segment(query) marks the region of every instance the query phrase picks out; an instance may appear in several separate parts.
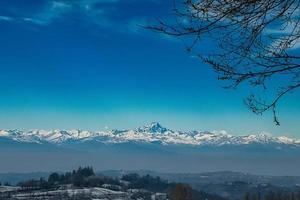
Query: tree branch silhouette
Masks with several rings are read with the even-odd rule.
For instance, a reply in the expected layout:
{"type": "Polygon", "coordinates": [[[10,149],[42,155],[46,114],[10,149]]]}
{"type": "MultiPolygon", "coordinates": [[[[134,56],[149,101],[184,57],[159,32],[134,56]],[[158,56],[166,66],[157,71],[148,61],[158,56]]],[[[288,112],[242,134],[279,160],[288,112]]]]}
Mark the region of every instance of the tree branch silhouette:
{"type": "Polygon", "coordinates": [[[300,0],[186,0],[174,0],[174,20],[170,24],[160,20],[157,25],[145,27],[151,30],[160,33],[185,39],[189,41],[187,48],[189,52],[198,50],[202,40],[208,38],[216,47],[214,52],[207,53],[199,50],[198,56],[201,60],[209,65],[217,74],[219,80],[227,81],[229,85],[225,87],[235,89],[243,83],[253,88],[260,87],[264,90],[271,89],[275,90],[274,96],[272,100],[268,102],[259,99],[257,94],[252,94],[245,99],[246,104],[255,114],[262,114],[271,109],[273,114],[273,119],[276,125],[280,125],[276,111],[277,104],[286,95],[294,91],[300,87],[300,56],[297,48],[300,48],[300,0]]]}

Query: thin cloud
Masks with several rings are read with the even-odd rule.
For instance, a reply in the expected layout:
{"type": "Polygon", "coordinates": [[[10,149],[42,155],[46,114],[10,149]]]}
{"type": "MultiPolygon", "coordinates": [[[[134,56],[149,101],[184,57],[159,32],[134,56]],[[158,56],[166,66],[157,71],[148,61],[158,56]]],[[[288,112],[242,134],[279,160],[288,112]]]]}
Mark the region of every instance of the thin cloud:
{"type": "Polygon", "coordinates": [[[279,39],[277,39],[270,44],[271,48],[278,49],[276,48],[281,49],[280,46],[283,45],[288,45],[288,50],[296,50],[300,48],[300,38],[297,38],[297,36],[300,32],[299,9],[298,9],[292,17],[291,21],[284,23],[280,26],[271,27],[265,30],[263,34],[271,36],[275,36],[279,39]],[[292,37],[292,40],[288,44],[287,40],[292,37]]]}
{"type": "Polygon", "coordinates": [[[22,18],[23,21],[32,23],[36,24],[43,25],[47,24],[48,22],[34,18],[24,17],[26,18],[22,18]]]}
{"type": "Polygon", "coordinates": [[[30,17],[24,17],[23,20],[27,22],[36,23],[34,24],[44,25],[48,24],[52,22],[56,19],[61,17],[64,14],[70,11],[72,7],[72,5],[68,4],[68,3],[56,1],[51,1],[53,2],[49,2],[47,6],[44,9],[44,10],[38,13],[37,13],[30,17]]]}
{"type": "MultiPolygon", "coordinates": [[[[50,24],[56,20],[58,20],[62,18],[67,14],[73,12],[78,12],[79,14],[83,14],[88,17],[90,21],[96,21],[97,18],[99,20],[97,21],[102,21],[102,23],[97,23],[98,25],[105,24],[109,23],[107,19],[103,19],[106,17],[100,14],[104,13],[99,9],[95,9],[94,6],[98,3],[106,4],[108,3],[110,4],[118,2],[120,0],[89,0],[67,1],[55,1],[49,0],[45,5],[44,7],[40,8],[40,10],[35,13],[30,14],[30,15],[23,16],[19,16],[19,19],[23,20],[24,22],[28,22],[33,23],[39,25],[46,25],[50,24]]],[[[6,20],[5,19],[7,18],[3,16],[3,19],[0,16],[0,20],[6,20]]]]}
{"type": "MultiPolygon", "coordinates": [[[[127,15],[126,11],[121,7],[127,4],[127,0],[71,0],[73,1],[65,0],[48,0],[33,13],[23,12],[27,14],[21,14],[15,17],[15,21],[19,23],[24,23],[33,24],[39,26],[45,26],[50,25],[55,22],[69,17],[80,16],[80,19],[88,23],[94,24],[95,28],[112,30],[125,34],[151,34],[142,27],[151,24],[151,20],[154,24],[155,23],[149,16],[145,16],[140,13],[138,14],[131,14],[127,15]]],[[[172,41],[176,40],[172,37],[167,36],[165,35],[156,35],[155,37],[159,36],[160,38],[172,41]]],[[[8,16],[0,16],[0,20],[12,20],[12,18],[8,16]]],[[[145,0],[151,3],[157,4],[159,2],[156,0],[145,0]]]]}
{"type": "Polygon", "coordinates": [[[12,17],[4,16],[0,16],[0,21],[11,21],[14,19],[12,17]]]}

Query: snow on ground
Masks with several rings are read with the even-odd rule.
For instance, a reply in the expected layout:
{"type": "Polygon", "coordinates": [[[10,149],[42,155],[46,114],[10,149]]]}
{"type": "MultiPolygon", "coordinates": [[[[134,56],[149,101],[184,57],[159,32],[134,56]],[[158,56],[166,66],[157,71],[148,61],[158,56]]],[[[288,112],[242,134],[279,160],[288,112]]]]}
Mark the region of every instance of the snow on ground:
{"type": "Polygon", "coordinates": [[[12,199],[22,200],[37,199],[50,199],[71,198],[75,197],[77,198],[81,198],[100,199],[119,200],[129,199],[129,194],[125,192],[118,191],[114,191],[107,189],[102,188],[98,188],[93,188],[72,189],[58,190],[40,191],[22,192],[18,192],[14,194],[12,194],[12,199]]]}

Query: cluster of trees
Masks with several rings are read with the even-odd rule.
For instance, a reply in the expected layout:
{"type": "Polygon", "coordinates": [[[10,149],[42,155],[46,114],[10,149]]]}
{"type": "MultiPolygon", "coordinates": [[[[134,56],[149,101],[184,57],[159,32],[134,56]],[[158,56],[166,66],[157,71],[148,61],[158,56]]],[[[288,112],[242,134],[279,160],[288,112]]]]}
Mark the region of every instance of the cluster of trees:
{"type": "Polygon", "coordinates": [[[171,194],[170,197],[171,200],[192,200],[193,198],[193,193],[192,189],[189,185],[181,184],[177,184],[171,194]]]}
{"type": "MultiPolygon", "coordinates": [[[[25,191],[38,190],[42,190],[55,189],[60,187],[63,185],[71,184],[72,186],[79,187],[100,187],[104,184],[108,184],[118,186],[120,186],[119,189],[124,190],[131,188],[134,189],[141,189],[141,192],[135,194],[137,200],[141,197],[144,199],[151,199],[151,194],[153,193],[160,192],[167,193],[171,200],[195,200],[200,199],[221,200],[225,200],[218,196],[208,194],[204,192],[200,192],[192,189],[188,184],[182,184],[170,183],[164,180],[159,177],[155,177],[148,175],[141,176],[135,173],[124,175],[120,179],[116,179],[99,175],[96,175],[92,167],[79,167],[78,169],[71,172],[67,172],[63,174],[56,173],[56,172],[49,175],[48,179],[41,178],[38,180],[30,180],[22,182],[17,185],[21,186],[25,191]]],[[[246,200],[252,200],[251,198],[246,200]]]]}
{"type": "Polygon", "coordinates": [[[71,171],[73,172],[67,172],[64,174],[53,173],[49,175],[48,180],[49,183],[53,185],[70,184],[74,184],[72,185],[80,187],[83,186],[99,186],[103,184],[103,181],[96,177],[94,171],[92,167],[83,167],[85,168],[80,167],[76,170],[71,171]]]}
{"type": "Polygon", "coordinates": [[[56,173],[56,172],[49,175],[48,180],[43,179],[45,178],[41,178],[38,180],[32,180],[21,182],[18,185],[22,187],[24,189],[44,189],[55,188],[61,185],[67,184],[71,184],[75,186],[76,187],[98,187],[104,184],[104,183],[109,184],[113,184],[117,185],[120,184],[119,181],[108,177],[102,176],[97,176],[94,172],[93,168],[91,167],[80,167],[76,170],[71,171],[73,172],[67,172],[63,174],[56,173]]]}
{"type": "Polygon", "coordinates": [[[77,178],[81,178],[93,176],[95,175],[94,171],[92,167],[84,167],[86,168],[79,167],[78,170],[74,170],[71,172],[67,172],[64,174],[60,174],[56,173],[56,172],[49,175],[48,180],[49,182],[54,183],[58,182],[59,183],[68,183],[75,180],[77,178]]]}
{"type": "Polygon", "coordinates": [[[159,177],[153,177],[149,175],[141,176],[137,174],[133,173],[135,174],[128,174],[123,176],[122,179],[122,180],[130,182],[130,183],[128,186],[129,188],[144,189],[155,192],[165,192],[167,191],[175,185],[172,183],[168,183],[168,182],[163,180],[159,177]]]}
{"type": "Polygon", "coordinates": [[[35,180],[33,179],[26,181],[18,183],[18,186],[22,187],[22,189],[27,190],[44,189],[49,189],[53,187],[54,186],[43,178],[38,179],[40,180],[35,180]]]}
{"type": "Polygon", "coordinates": [[[189,185],[178,183],[180,184],[176,184],[169,195],[170,196],[170,200],[227,200],[224,198],[216,195],[205,193],[207,192],[203,192],[192,189],[189,185]]]}
{"type": "MultiPolygon", "coordinates": [[[[131,184],[128,185],[129,188],[144,189],[145,189],[152,192],[162,192],[167,193],[171,200],[197,200],[201,199],[218,200],[226,200],[221,197],[203,192],[197,191],[191,188],[188,184],[174,183],[170,183],[164,180],[163,180],[159,177],[154,177],[149,175],[141,176],[137,174],[127,174],[122,177],[122,180],[127,181],[131,184]]],[[[147,199],[144,194],[142,198],[147,199]]]]}
{"type": "Polygon", "coordinates": [[[1,181],[0,184],[0,186],[4,185],[2,186],[11,186],[11,184],[7,182],[4,182],[3,185],[1,181]]]}
{"type": "Polygon", "coordinates": [[[245,196],[245,200],[300,200],[300,191],[298,192],[287,192],[279,191],[277,192],[270,192],[264,195],[259,194],[261,193],[253,194],[252,195],[248,193],[245,196]]]}

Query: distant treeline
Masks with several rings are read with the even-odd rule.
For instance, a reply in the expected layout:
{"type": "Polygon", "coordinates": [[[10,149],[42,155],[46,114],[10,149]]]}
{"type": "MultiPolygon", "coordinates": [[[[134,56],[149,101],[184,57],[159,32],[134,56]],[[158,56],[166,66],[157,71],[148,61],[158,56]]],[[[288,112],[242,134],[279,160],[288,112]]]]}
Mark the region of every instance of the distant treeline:
{"type": "MultiPolygon", "coordinates": [[[[46,178],[41,178],[37,180],[32,179],[18,183],[17,185],[21,187],[23,191],[50,190],[76,188],[105,187],[112,190],[122,191],[126,192],[129,189],[139,190],[130,198],[134,199],[138,199],[142,198],[146,200],[150,200],[153,193],[166,193],[170,200],[227,200],[219,196],[195,190],[186,184],[178,183],[171,183],[158,177],[147,175],[142,176],[135,173],[123,175],[122,177],[116,178],[109,177],[98,174],[95,173],[92,167],[80,167],[76,170],[64,173],[52,173],[46,178]]],[[[259,193],[246,193],[244,200],[300,200],[300,192],[275,191],[277,192],[259,193]]],[[[3,185],[9,185],[8,183],[3,185]]]]}
{"type": "Polygon", "coordinates": [[[248,193],[246,194],[244,199],[247,200],[300,200],[300,191],[296,192],[279,191],[275,192],[270,192],[264,195],[260,194],[261,193],[253,194],[252,195],[248,193]]]}
{"type": "Polygon", "coordinates": [[[107,184],[120,185],[120,182],[116,179],[111,178],[105,176],[95,175],[94,171],[92,167],[80,167],[76,170],[71,171],[73,172],[67,172],[63,174],[60,174],[55,172],[50,174],[47,180],[43,178],[41,178],[38,180],[34,180],[34,179],[18,183],[18,186],[29,189],[46,189],[55,188],[59,186],[64,185],[71,184],[76,187],[99,187],[103,185],[103,184],[107,184]]]}
{"type": "Polygon", "coordinates": [[[101,175],[96,175],[92,167],[79,167],[78,169],[73,171],[60,174],[55,172],[56,173],[51,173],[47,179],[41,178],[38,180],[33,180],[24,181],[17,184],[23,189],[21,190],[41,190],[58,189],[62,187],[103,187],[105,183],[105,185],[110,185],[112,189],[123,191],[130,189],[138,189],[141,191],[135,194],[136,199],[139,199],[139,197],[143,197],[143,199],[151,200],[151,193],[162,192],[168,194],[171,200],[203,200],[207,199],[212,200],[225,200],[225,199],[216,195],[212,195],[204,192],[200,192],[193,189],[187,184],[175,183],[170,183],[167,181],[163,180],[159,177],[154,177],[149,175],[141,176],[135,173],[123,175],[121,178],[113,178],[101,175]]]}

